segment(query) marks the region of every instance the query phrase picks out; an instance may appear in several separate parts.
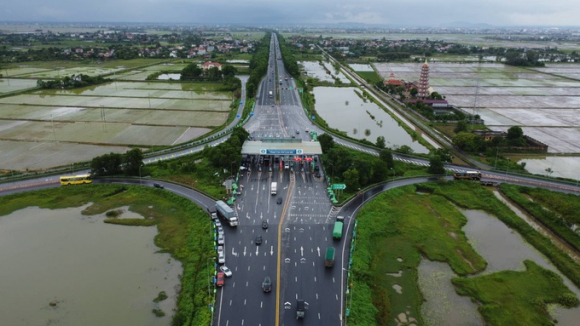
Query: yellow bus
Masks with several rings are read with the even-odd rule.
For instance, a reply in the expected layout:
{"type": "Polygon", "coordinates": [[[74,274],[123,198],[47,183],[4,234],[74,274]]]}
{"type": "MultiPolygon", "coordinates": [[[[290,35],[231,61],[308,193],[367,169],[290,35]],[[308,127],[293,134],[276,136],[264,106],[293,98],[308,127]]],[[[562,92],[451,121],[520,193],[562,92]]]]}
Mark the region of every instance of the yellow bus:
{"type": "Polygon", "coordinates": [[[66,185],[83,184],[87,184],[92,183],[92,181],[90,177],[90,174],[85,174],[81,175],[67,176],[62,176],[60,177],[60,181],[61,185],[65,186],[66,185]]]}

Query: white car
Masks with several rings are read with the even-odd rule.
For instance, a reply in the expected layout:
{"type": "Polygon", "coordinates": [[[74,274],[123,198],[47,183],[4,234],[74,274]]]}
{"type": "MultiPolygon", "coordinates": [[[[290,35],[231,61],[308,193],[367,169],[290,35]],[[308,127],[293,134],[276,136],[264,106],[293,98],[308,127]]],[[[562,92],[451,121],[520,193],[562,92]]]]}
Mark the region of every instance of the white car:
{"type": "Polygon", "coordinates": [[[221,235],[218,235],[217,241],[219,245],[224,245],[225,240],[223,234],[219,234],[221,235]]]}
{"type": "Polygon", "coordinates": [[[225,263],[225,255],[223,251],[219,252],[218,253],[218,263],[223,264],[225,263]]]}
{"type": "Polygon", "coordinates": [[[226,277],[230,277],[232,276],[232,272],[227,266],[223,265],[224,266],[220,266],[220,270],[224,273],[226,277]]]}

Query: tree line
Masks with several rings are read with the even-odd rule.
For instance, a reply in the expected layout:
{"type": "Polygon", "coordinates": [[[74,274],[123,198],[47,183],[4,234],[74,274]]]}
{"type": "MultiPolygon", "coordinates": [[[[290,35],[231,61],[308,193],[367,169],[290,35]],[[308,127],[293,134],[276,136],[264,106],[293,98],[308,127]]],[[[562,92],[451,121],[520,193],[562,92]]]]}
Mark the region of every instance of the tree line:
{"type": "Polygon", "coordinates": [[[141,167],[143,166],[143,154],[141,150],[137,148],[128,151],[124,154],[116,153],[111,153],[93,158],[90,165],[91,169],[91,175],[96,177],[105,176],[123,175],[134,176],[139,176],[141,167]]]}
{"type": "Polygon", "coordinates": [[[57,78],[50,80],[43,80],[41,79],[37,80],[37,87],[44,89],[68,89],[77,88],[95,85],[102,84],[112,80],[101,76],[91,76],[83,74],[76,75],[74,74],[70,76],[66,76],[62,78],[57,78]]]}

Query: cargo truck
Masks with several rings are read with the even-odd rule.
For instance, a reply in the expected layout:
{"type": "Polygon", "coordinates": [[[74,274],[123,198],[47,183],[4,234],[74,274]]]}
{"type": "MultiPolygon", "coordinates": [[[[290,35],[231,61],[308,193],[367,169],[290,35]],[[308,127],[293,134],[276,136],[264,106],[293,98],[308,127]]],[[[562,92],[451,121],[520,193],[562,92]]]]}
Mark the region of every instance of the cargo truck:
{"type": "Polygon", "coordinates": [[[333,234],[333,238],[336,240],[340,240],[342,236],[343,228],[343,222],[339,221],[336,221],[334,225],[333,234]]]}
{"type": "Polygon", "coordinates": [[[334,263],[335,254],[335,250],[334,247],[327,247],[325,257],[325,262],[324,260],[325,266],[326,267],[333,267],[334,263]]]}
{"type": "Polygon", "coordinates": [[[212,219],[212,220],[216,220],[218,218],[217,213],[217,211],[215,207],[208,207],[207,210],[210,215],[212,219]]]}
{"type": "Polygon", "coordinates": [[[228,222],[230,226],[237,226],[238,224],[238,219],[236,214],[234,210],[224,202],[220,200],[221,201],[216,201],[216,205],[215,207],[219,215],[223,218],[228,222]]]}
{"type": "Polygon", "coordinates": [[[271,185],[271,195],[276,195],[277,193],[277,182],[272,182],[271,185]]]}

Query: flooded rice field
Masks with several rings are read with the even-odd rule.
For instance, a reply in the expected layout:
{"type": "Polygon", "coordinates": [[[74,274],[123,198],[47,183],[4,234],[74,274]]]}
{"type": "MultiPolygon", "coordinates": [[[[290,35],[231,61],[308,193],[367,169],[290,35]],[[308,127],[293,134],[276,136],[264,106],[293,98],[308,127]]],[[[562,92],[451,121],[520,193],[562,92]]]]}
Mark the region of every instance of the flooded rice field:
{"type": "MultiPolygon", "coordinates": [[[[515,125],[521,126],[526,134],[548,145],[550,153],[580,153],[580,120],[578,116],[580,104],[580,81],[576,80],[580,73],[580,65],[568,64],[548,64],[542,68],[525,69],[496,63],[452,63],[434,62],[429,65],[430,85],[434,90],[445,96],[449,103],[480,115],[492,130],[503,130],[515,125]]],[[[378,63],[374,65],[383,78],[389,78],[391,73],[395,73],[395,78],[407,81],[418,81],[423,63],[378,63]]]]}
{"type": "Polygon", "coordinates": [[[332,65],[326,62],[323,62],[322,65],[318,62],[308,61],[299,62],[299,63],[305,71],[309,78],[310,77],[316,79],[320,81],[325,82],[335,83],[335,78],[339,79],[343,83],[351,83],[346,76],[340,72],[337,72],[332,65]],[[331,75],[326,71],[330,71],[331,75]]]}
{"type": "Polygon", "coordinates": [[[72,90],[47,90],[0,98],[0,133],[3,154],[0,158],[2,168],[14,170],[41,169],[83,161],[90,161],[93,157],[110,152],[124,152],[127,145],[172,145],[196,138],[210,131],[210,127],[222,125],[227,119],[232,101],[232,93],[212,91],[217,87],[211,84],[202,86],[190,83],[151,83],[113,82],[108,84],[72,90]],[[147,137],[153,133],[157,137],[147,137]],[[65,147],[59,142],[66,142],[65,147]]]}
{"type": "Polygon", "coordinates": [[[525,156],[516,155],[512,156],[508,156],[512,160],[519,163],[526,163],[525,168],[528,172],[549,177],[556,177],[567,178],[572,180],[576,180],[580,182],[580,157],[576,156],[525,156]]]}
{"type": "Polygon", "coordinates": [[[316,110],[331,128],[335,128],[344,131],[351,137],[359,139],[366,139],[374,143],[379,136],[385,137],[387,147],[396,148],[400,147],[404,145],[408,146],[416,153],[428,153],[428,149],[412,139],[410,135],[403,129],[398,124],[392,117],[375,104],[369,101],[365,102],[355,92],[356,88],[315,87],[313,92],[316,100],[316,110]]]}
{"type": "Polygon", "coordinates": [[[2,94],[19,91],[36,87],[38,81],[31,79],[22,79],[4,78],[0,78],[0,94],[2,94]]]}
{"type": "Polygon", "coordinates": [[[0,218],[0,290],[0,315],[4,325],[56,325],[60,326],[75,325],[169,325],[175,305],[181,265],[168,254],[160,254],[153,241],[158,229],[154,227],[137,227],[103,224],[104,216],[81,216],[83,207],[53,210],[30,207],[0,218]],[[163,290],[169,298],[156,304],[152,301],[163,290]],[[162,309],[166,317],[156,317],[151,309],[162,309]]]}
{"type": "Polygon", "coordinates": [[[168,74],[162,74],[156,79],[163,80],[180,80],[181,76],[181,74],[175,73],[172,73],[168,74]]]}
{"type": "Polygon", "coordinates": [[[373,67],[371,65],[367,64],[349,64],[349,65],[354,71],[367,72],[374,71],[373,67]]]}

